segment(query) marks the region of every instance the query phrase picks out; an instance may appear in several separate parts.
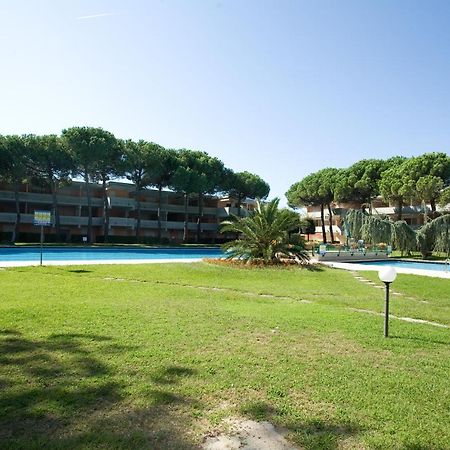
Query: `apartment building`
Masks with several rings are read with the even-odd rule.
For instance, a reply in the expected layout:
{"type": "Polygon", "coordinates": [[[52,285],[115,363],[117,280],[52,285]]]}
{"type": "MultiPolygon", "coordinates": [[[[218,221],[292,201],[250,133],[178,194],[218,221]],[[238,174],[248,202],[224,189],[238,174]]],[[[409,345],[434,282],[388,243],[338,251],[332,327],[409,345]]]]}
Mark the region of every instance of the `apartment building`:
{"type": "MultiPolygon", "coordinates": [[[[137,201],[139,201],[141,210],[140,235],[144,240],[150,241],[158,236],[158,190],[142,190],[137,196],[134,184],[112,181],[107,184],[107,197],[109,213],[109,236],[112,242],[134,242],[137,220],[137,201]]],[[[58,189],[57,198],[60,220],[62,241],[70,242],[82,242],[87,233],[88,211],[85,182],[74,181],[69,185],[58,189]]],[[[52,196],[49,189],[28,184],[24,184],[20,186],[19,201],[21,217],[20,240],[37,241],[40,229],[33,224],[34,210],[52,210],[52,196]]],[[[221,242],[227,237],[217,233],[221,222],[232,214],[238,215],[235,199],[206,196],[203,200],[203,210],[201,220],[201,242],[221,242]]],[[[181,242],[183,237],[184,217],[184,201],[183,194],[170,191],[162,191],[161,214],[162,239],[166,242],[181,242]]],[[[16,208],[14,191],[11,186],[0,184],[0,240],[10,239],[16,219],[16,208]]],[[[102,186],[91,182],[90,187],[92,199],[92,242],[102,242],[104,233],[103,200],[102,186]]],[[[188,204],[188,219],[189,241],[195,241],[199,211],[197,198],[191,197],[188,204]]],[[[254,206],[253,200],[244,201],[241,207],[241,216],[254,206]]],[[[56,235],[54,226],[45,229],[48,241],[56,235]]]]}
{"type": "MultiPolygon", "coordinates": [[[[347,238],[344,234],[344,220],[346,213],[349,209],[361,209],[361,203],[354,203],[349,202],[345,203],[333,203],[331,208],[332,212],[332,228],[335,240],[345,244],[347,238]]],[[[420,227],[424,222],[424,207],[421,203],[411,204],[402,206],[402,219],[414,229],[420,227]]],[[[377,197],[372,202],[372,213],[391,218],[397,220],[399,213],[399,208],[384,201],[381,197],[377,197]]],[[[310,206],[306,208],[307,210],[307,216],[313,219],[315,224],[315,234],[310,234],[310,240],[315,240],[322,241],[321,213],[319,206],[310,206]]],[[[329,229],[329,211],[325,207],[324,214],[327,240],[331,241],[329,229]]],[[[425,205],[427,215],[430,216],[431,212],[430,205],[425,205]]]]}

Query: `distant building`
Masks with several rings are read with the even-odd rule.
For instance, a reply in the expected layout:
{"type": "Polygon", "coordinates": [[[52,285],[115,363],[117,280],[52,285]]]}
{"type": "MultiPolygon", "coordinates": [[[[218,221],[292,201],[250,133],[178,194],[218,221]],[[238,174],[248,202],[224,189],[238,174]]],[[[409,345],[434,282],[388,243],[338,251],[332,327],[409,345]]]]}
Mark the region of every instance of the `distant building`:
{"type": "MultiPolygon", "coordinates": [[[[109,235],[111,242],[132,242],[136,232],[137,215],[135,186],[132,184],[112,181],[108,183],[107,190],[110,220],[109,221],[109,235]]],[[[58,189],[57,198],[63,240],[69,242],[81,242],[83,237],[87,235],[88,209],[84,182],[74,181],[69,185],[58,189]]],[[[26,184],[20,186],[19,201],[21,217],[20,240],[34,241],[38,239],[39,229],[33,225],[34,210],[52,210],[52,196],[48,189],[26,184]]],[[[217,233],[221,222],[232,214],[238,215],[235,199],[206,196],[203,200],[203,214],[201,218],[201,241],[209,243],[222,241],[227,237],[217,233]]],[[[161,204],[162,236],[165,242],[181,242],[183,236],[184,214],[184,201],[183,194],[170,191],[163,191],[161,204]]],[[[158,190],[147,189],[138,193],[141,207],[141,238],[150,241],[158,236],[157,214],[158,210],[158,190]]],[[[15,195],[11,186],[0,184],[0,239],[4,241],[9,239],[14,228],[16,217],[15,195]]],[[[93,226],[93,242],[103,241],[103,194],[100,184],[91,183],[93,226]]],[[[195,240],[198,216],[198,199],[194,196],[189,199],[188,215],[188,227],[191,243],[195,240]]],[[[246,215],[248,209],[253,209],[254,201],[248,200],[241,203],[241,215],[246,215]]],[[[45,230],[47,236],[55,235],[54,226],[45,230]]]]}
{"type": "MultiPolygon", "coordinates": [[[[361,209],[361,203],[332,203],[332,227],[335,241],[342,243],[346,243],[346,238],[343,225],[345,215],[349,209],[361,209]]],[[[412,204],[402,206],[402,219],[414,229],[423,225],[424,221],[424,207],[421,203],[412,204]]],[[[399,208],[384,201],[380,196],[372,201],[372,213],[387,217],[396,221],[399,213],[399,208]]],[[[309,237],[310,240],[322,241],[321,215],[319,206],[307,206],[306,211],[307,217],[313,219],[315,224],[315,234],[311,234],[309,237]]],[[[327,240],[331,242],[329,230],[329,213],[326,207],[324,211],[325,224],[327,240]]],[[[431,214],[430,205],[425,205],[426,211],[429,218],[431,214]]]]}

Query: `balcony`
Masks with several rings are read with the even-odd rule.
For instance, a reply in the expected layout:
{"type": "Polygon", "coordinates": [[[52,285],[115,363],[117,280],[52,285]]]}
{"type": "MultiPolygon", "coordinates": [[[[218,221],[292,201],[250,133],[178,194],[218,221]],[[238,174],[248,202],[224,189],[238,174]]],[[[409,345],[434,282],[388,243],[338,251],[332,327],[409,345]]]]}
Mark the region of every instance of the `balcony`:
{"type": "Polygon", "coordinates": [[[110,227],[116,227],[114,226],[123,227],[135,228],[137,221],[133,218],[112,217],[110,217],[109,222],[110,227]]]}
{"type": "Polygon", "coordinates": [[[202,223],[201,225],[201,229],[205,231],[217,231],[218,229],[218,224],[214,223],[202,223]]]}
{"type": "MultiPolygon", "coordinates": [[[[22,203],[31,203],[44,205],[49,209],[51,208],[53,201],[51,194],[19,192],[19,201],[22,203]]],[[[71,196],[57,195],[57,200],[59,205],[64,205],[87,206],[87,200],[85,195],[81,196],[71,196]]],[[[0,191],[0,201],[4,201],[15,202],[14,192],[10,191],[0,191]]],[[[97,207],[103,207],[103,199],[96,197],[92,197],[92,206],[97,207]]]]}
{"type": "MultiPolygon", "coordinates": [[[[86,216],[60,216],[60,224],[63,226],[75,225],[76,226],[87,226],[88,222],[88,217],[86,216]]],[[[103,218],[101,217],[93,217],[92,220],[92,225],[95,226],[102,226],[103,224],[103,218]]]]}
{"type": "Polygon", "coordinates": [[[123,207],[127,208],[134,209],[136,205],[136,203],[134,199],[119,197],[109,197],[111,207],[123,207]]]}
{"type": "MultiPolygon", "coordinates": [[[[239,210],[238,208],[234,207],[224,207],[220,208],[215,208],[215,215],[216,213],[218,218],[224,218],[228,217],[232,215],[238,216],[239,210]]],[[[248,214],[247,210],[243,208],[240,209],[241,217],[246,217],[248,214]]]]}
{"type": "MultiPolygon", "coordinates": [[[[10,223],[14,224],[16,219],[16,213],[0,213],[0,223],[10,223]]],[[[33,222],[34,214],[21,214],[21,223],[31,223],[33,222]]]]}

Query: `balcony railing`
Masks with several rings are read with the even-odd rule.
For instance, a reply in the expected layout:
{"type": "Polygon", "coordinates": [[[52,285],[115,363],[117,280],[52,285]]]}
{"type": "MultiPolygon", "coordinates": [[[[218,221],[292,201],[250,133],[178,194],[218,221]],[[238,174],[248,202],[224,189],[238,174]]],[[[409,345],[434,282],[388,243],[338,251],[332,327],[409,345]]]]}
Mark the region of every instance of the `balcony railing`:
{"type": "MultiPolygon", "coordinates": [[[[60,222],[61,226],[71,226],[86,227],[88,224],[88,216],[72,216],[60,215],[60,222]]],[[[118,227],[135,228],[137,221],[135,218],[110,217],[109,222],[111,228],[118,227]]],[[[184,221],[161,221],[161,226],[163,230],[183,230],[184,225],[184,221]]],[[[0,223],[11,224],[15,223],[16,217],[16,213],[0,213],[0,223]]],[[[141,228],[146,229],[158,229],[158,222],[155,220],[141,220],[141,228]]],[[[217,231],[219,225],[215,223],[201,223],[201,229],[205,231],[217,231]]],[[[26,224],[33,224],[34,214],[27,214],[21,213],[21,223],[26,224]]],[[[103,225],[103,217],[92,217],[92,226],[99,227],[103,225]]],[[[195,231],[198,225],[194,222],[188,222],[188,229],[191,231],[195,231]]]]}
{"type": "MultiPolygon", "coordinates": [[[[88,217],[86,216],[60,216],[60,224],[64,226],[64,225],[69,226],[69,225],[82,226],[87,226],[88,222],[88,217]]],[[[103,218],[101,217],[93,217],[92,220],[92,225],[95,226],[101,226],[103,223],[103,218]]]]}
{"type": "MultiPolygon", "coordinates": [[[[33,203],[45,205],[50,209],[52,205],[53,201],[51,194],[47,194],[23,192],[19,192],[19,201],[22,203],[33,203]]],[[[80,197],[76,196],[67,196],[57,194],[57,200],[59,205],[64,205],[87,206],[87,200],[85,195],[80,197]]],[[[10,191],[0,191],[0,201],[15,202],[14,192],[10,191]]],[[[101,207],[103,204],[103,199],[96,197],[91,197],[93,207],[101,207]]]]}
{"type": "MultiPolygon", "coordinates": [[[[217,208],[216,211],[217,217],[222,218],[228,217],[231,215],[239,216],[239,209],[235,207],[220,207],[222,208],[217,208]]],[[[246,210],[247,209],[241,208],[240,215],[241,213],[241,217],[245,217],[248,215],[248,211],[246,210]]]]}

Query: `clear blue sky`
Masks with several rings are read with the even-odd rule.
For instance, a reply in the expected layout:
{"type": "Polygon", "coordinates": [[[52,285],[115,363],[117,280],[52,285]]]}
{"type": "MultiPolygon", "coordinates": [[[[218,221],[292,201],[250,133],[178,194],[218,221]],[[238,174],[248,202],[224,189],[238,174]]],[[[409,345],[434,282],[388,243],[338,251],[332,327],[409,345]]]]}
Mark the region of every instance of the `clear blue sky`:
{"type": "Polygon", "coordinates": [[[153,140],[167,147],[203,150],[220,158],[235,171],[248,170],[257,173],[271,184],[271,196],[283,197],[290,185],[310,173],[326,166],[343,167],[363,158],[383,158],[398,154],[409,156],[431,151],[450,151],[450,1],[379,0],[331,1],[244,0],[62,1],[0,0],[0,133],[58,133],[64,128],[76,125],[102,126],[121,138],[153,140]]]}

